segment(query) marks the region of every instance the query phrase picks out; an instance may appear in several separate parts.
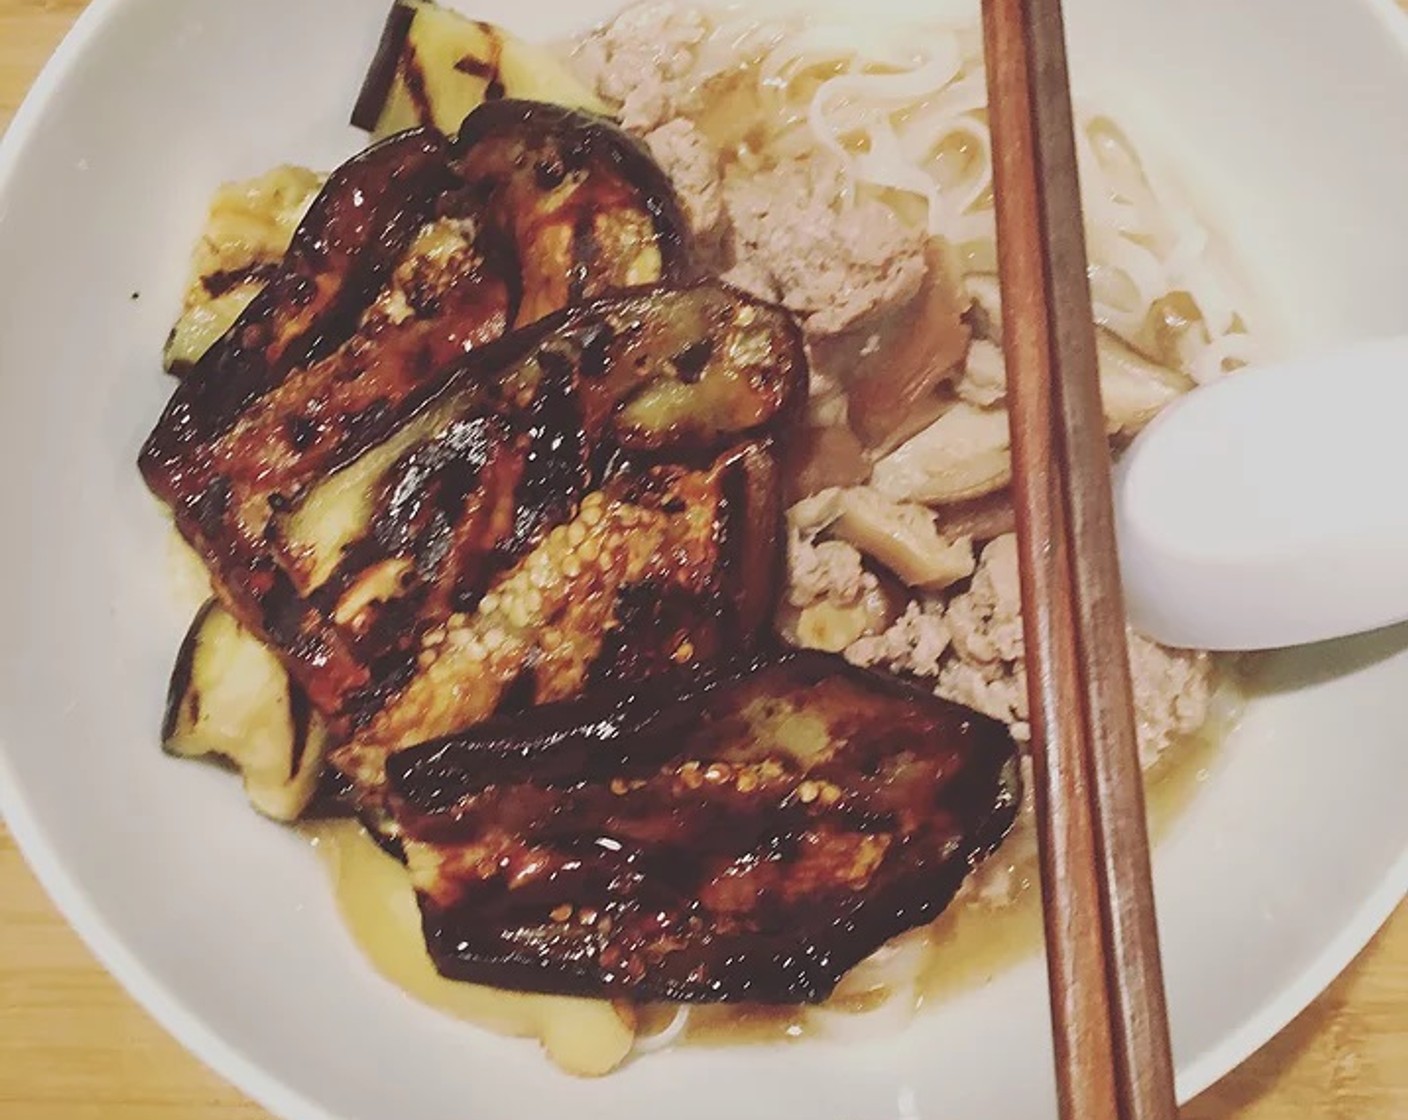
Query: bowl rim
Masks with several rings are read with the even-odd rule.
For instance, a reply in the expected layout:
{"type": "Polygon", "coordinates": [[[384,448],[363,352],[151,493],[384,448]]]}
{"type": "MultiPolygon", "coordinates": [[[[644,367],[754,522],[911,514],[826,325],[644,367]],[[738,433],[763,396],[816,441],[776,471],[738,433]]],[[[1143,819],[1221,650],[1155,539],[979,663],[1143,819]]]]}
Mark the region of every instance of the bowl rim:
{"type": "MultiPolygon", "coordinates": [[[[157,978],[114,930],[51,845],[43,822],[34,815],[14,773],[6,740],[0,734],[0,815],[21,855],[46,894],[95,959],[158,1024],[207,1067],[272,1114],[292,1120],[343,1120],[319,1103],[267,1071],[213,1030],[179,993],[157,978]]],[[[1254,1011],[1240,1026],[1188,1061],[1176,1079],[1179,1103],[1187,1103],[1250,1058],[1312,1004],[1369,944],[1408,896],[1408,852],[1406,848],[1374,889],[1293,982],[1254,1011]]],[[[30,87],[0,141],[0,201],[4,197],[55,95],[110,25],[134,0],[94,0],[82,11],[30,87]]],[[[1356,0],[1380,20],[1387,35],[1408,55],[1408,0],[1356,0]]]]}

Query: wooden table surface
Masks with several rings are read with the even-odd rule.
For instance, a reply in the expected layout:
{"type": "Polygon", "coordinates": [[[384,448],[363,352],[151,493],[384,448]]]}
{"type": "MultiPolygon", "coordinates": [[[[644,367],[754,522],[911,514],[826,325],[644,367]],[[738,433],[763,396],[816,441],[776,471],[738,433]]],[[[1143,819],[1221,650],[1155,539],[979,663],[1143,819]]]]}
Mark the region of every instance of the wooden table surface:
{"type": "MultiPolygon", "coordinates": [[[[0,824],[0,1120],[268,1120],[268,1115],[190,1056],[143,1012],[98,966],[48,902],[0,824]]],[[[1398,1120],[1408,1117],[1408,910],[1403,909],[1347,973],[1281,1035],[1239,1069],[1184,1110],[1184,1120],[1398,1120]]],[[[0,0],[0,129],[7,125],[24,92],[87,0],[0,0]]]]}

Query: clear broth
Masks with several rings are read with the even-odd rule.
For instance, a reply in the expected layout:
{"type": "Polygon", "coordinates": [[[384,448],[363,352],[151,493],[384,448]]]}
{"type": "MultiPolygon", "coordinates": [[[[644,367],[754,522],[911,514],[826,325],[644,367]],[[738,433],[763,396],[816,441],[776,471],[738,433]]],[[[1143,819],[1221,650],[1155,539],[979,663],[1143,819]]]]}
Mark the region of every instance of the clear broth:
{"type": "MultiPolygon", "coordinates": [[[[423,944],[417,903],[404,867],[380,849],[354,821],[334,820],[302,825],[330,872],[338,907],[352,938],[379,974],[418,1000],[456,1018],[510,1036],[540,1038],[554,1060],[569,1070],[588,1075],[608,1072],[625,1060],[637,1038],[644,1041],[666,1029],[674,1018],[673,1008],[633,1008],[608,1002],[518,993],[447,980],[436,972],[423,944]]],[[[999,904],[984,900],[981,890],[968,890],[923,932],[913,1008],[936,1005],[988,982],[1041,949],[1042,927],[1032,820],[1025,815],[1005,844],[976,875],[1011,875],[1010,899],[999,904]]],[[[692,1008],[680,1041],[705,1045],[790,1041],[825,1031],[848,1012],[864,1014],[890,1001],[884,989],[847,991],[844,984],[820,1016],[814,1009],[723,1005],[692,1008]]],[[[1163,839],[1215,768],[1217,757],[1240,712],[1243,691],[1226,668],[1210,720],[1201,731],[1173,747],[1146,777],[1147,805],[1152,842],[1163,839]]]]}

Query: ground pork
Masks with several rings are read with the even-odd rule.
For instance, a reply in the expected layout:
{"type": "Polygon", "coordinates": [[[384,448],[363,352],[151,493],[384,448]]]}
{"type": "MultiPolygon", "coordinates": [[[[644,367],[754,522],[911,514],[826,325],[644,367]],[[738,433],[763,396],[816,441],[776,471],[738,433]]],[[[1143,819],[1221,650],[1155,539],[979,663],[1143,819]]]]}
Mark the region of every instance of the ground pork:
{"type": "Polygon", "coordinates": [[[644,140],[654,158],[671,180],[681,201],[692,231],[704,243],[718,241],[724,216],[724,204],[718,152],[690,120],[676,117],[645,135],[644,140]]]}
{"type": "Polygon", "coordinates": [[[967,590],[953,598],[948,609],[949,622],[954,634],[955,651],[966,661],[980,665],[1001,663],[1014,664],[1022,659],[1023,649],[1020,608],[1021,602],[1016,537],[1010,534],[995,539],[983,549],[979,565],[967,590]]]}
{"type": "Polygon", "coordinates": [[[778,612],[777,624],[780,635],[791,644],[840,654],[858,642],[884,633],[894,619],[894,601],[873,572],[865,569],[861,552],[845,541],[815,539],[831,515],[827,503],[811,501],[819,522],[800,529],[795,509],[789,519],[787,593],[778,612]]]}
{"type": "Polygon", "coordinates": [[[629,7],[611,22],[588,36],[577,49],[577,69],[603,99],[620,106],[619,117],[624,128],[644,134],[683,114],[691,106],[696,83],[694,71],[698,50],[709,34],[709,21],[701,9],[667,2],[646,2],[629,7]]]}
{"type": "Polygon", "coordinates": [[[818,542],[794,530],[789,535],[788,553],[789,573],[787,598],[792,607],[804,608],[822,600],[845,602],[858,602],[875,582],[874,577],[865,571],[860,552],[845,542],[831,540],[818,542]]]}
{"type": "Polygon", "coordinates": [[[1206,653],[1167,649],[1133,632],[1130,637],[1130,660],[1141,762],[1147,770],[1178,738],[1196,732],[1208,720],[1213,688],[1211,660],[1206,653]]]}
{"type": "Polygon", "coordinates": [[[892,670],[922,677],[935,677],[940,670],[941,660],[951,645],[951,636],[941,603],[936,600],[921,602],[910,602],[898,620],[881,634],[859,638],[845,650],[845,655],[852,663],[868,667],[883,666],[892,670]]]}
{"type": "Polygon", "coordinates": [[[843,204],[844,185],[840,170],[827,158],[816,156],[787,161],[768,171],[726,175],[723,198],[733,227],[735,256],[740,265],[728,279],[765,298],[776,298],[801,317],[810,333],[825,335],[840,332],[876,310],[914,297],[925,275],[924,231],[905,224],[890,207],[874,200],[843,204]]]}
{"type": "MultiPolygon", "coordinates": [[[[879,636],[860,639],[845,651],[848,658],[860,664],[879,665],[934,680],[938,695],[1006,722],[1019,740],[1030,737],[1020,609],[1020,589],[1015,535],[1007,534],[988,543],[968,588],[944,603],[936,599],[912,605],[901,619],[879,636]]],[[[1211,663],[1207,654],[1168,650],[1131,631],[1129,648],[1137,731],[1142,765],[1147,771],[1178,738],[1196,732],[1208,718],[1212,689],[1211,663]]]]}

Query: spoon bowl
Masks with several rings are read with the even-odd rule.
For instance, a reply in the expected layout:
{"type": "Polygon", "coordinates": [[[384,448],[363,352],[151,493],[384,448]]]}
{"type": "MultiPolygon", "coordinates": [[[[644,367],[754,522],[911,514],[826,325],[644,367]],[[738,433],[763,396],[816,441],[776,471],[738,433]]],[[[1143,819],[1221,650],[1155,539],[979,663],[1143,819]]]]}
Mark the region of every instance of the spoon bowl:
{"type": "Polygon", "coordinates": [[[1137,438],[1118,464],[1115,482],[1116,522],[1129,622],[1165,645],[1221,651],[1281,648],[1347,636],[1408,620],[1408,505],[1395,492],[1408,473],[1408,336],[1385,337],[1302,359],[1251,368],[1191,393],[1167,409],[1137,438]]]}

